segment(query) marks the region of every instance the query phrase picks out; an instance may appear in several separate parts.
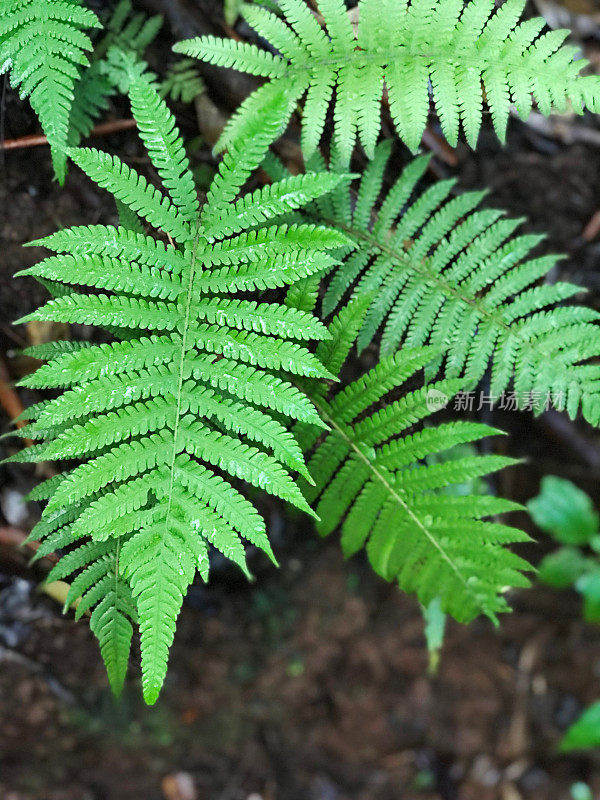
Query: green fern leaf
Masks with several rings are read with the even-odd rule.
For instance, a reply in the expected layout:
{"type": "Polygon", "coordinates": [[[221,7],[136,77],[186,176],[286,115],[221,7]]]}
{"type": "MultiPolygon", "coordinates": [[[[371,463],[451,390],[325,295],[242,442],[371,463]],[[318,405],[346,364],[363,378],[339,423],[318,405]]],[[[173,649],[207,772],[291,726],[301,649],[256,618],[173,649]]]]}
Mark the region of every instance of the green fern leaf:
{"type": "Polygon", "coordinates": [[[96,15],[75,0],[4,0],[0,25],[0,74],[9,71],[12,86],[19,89],[21,98],[28,97],[51,146],[55,174],[60,183],[64,180],[66,169],[66,149],[68,144],[71,109],[75,98],[75,86],[79,78],[81,67],[90,64],[86,52],[92,50],[92,43],[86,31],[101,26],[96,15]]]}
{"type": "Polygon", "coordinates": [[[568,31],[542,33],[543,19],[520,21],[525,0],[509,0],[497,9],[490,0],[449,0],[400,2],[363,0],[358,5],[359,19],[355,36],[342,0],[319,0],[323,26],[319,25],[305,0],[284,0],[279,4],[285,20],[266,10],[247,3],[242,11],[250,24],[277,52],[272,54],[252,45],[206,36],[178,43],[174,50],[201,60],[271,79],[243,104],[226,130],[220,145],[227,148],[243,121],[249,119],[272,92],[285,90],[289,99],[287,119],[306,92],[303,119],[302,144],[306,157],[314,152],[321,137],[330,102],[335,89],[334,140],[344,162],[348,163],[357,136],[371,158],[380,129],[380,102],[385,84],[388,91],[390,110],[399,135],[413,151],[419,147],[432,99],[438,113],[444,134],[451,144],[456,144],[461,124],[469,145],[475,146],[482,119],[482,105],[484,95],[498,136],[504,140],[511,103],[523,119],[528,116],[534,100],[543,114],[564,110],[568,101],[579,114],[585,106],[595,112],[600,106],[599,77],[580,75],[587,62],[576,58],[576,49],[562,45],[568,31]]]}
{"type": "MultiPolygon", "coordinates": [[[[71,151],[75,161],[124,205],[173,239],[168,245],[140,231],[108,226],[79,227],[57,233],[37,242],[57,253],[24,272],[65,288],[27,319],[77,321],[130,333],[126,339],[107,344],[62,343],[33,349],[32,353],[49,361],[23,383],[65,391],[28,411],[27,434],[42,442],[16,456],[22,461],[84,459],[61,479],[48,482],[36,494],[50,499],[32,535],[45,539],[43,546],[66,548],[53,576],[76,574],[68,601],[81,594],[80,608],[92,611],[91,618],[114,688],[122,687],[136,606],[140,629],[144,697],[154,703],[164,679],[168,655],[183,597],[197,570],[207,579],[210,548],[218,549],[247,572],[244,541],[257,546],[274,560],[263,520],[237,487],[239,482],[249,483],[312,513],[290,473],[297,472],[309,479],[300,447],[284,424],[286,420],[324,426],[311,401],[278,372],[329,378],[330,374],[301,342],[308,339],[325,340],[330,334],[312,315],[292,307],[235,296],[236,291],[260,284],[279,286],[291,282],[302,258],[307,262],[303,275],[334,265],[330,252],[349,242],[343,234],[312,225],[279,225],[247,231],[265,220],[315,199],[342,180],[325,174],[271,188],[271,204],[259,213],[256,196],[245,202],[237,198],[239,190],[270,144],[267,135],[237,145],[222,163],[209,194],[210,211],[200,211],[182,145],[171,114],[148,79],[134,75],[129,84],[132,109],[152,161],[170,199],[116,158],[88,149],[71,151]],[[249,276],[248,270],[264,269],[272,257],[277,280],[249,276]],[[244,224],[227,224],[242,206],[248,210],[244,224]],[[223,268],[233,279],[223,284],[223,268]]],[[[265,129],[276,132],[285,102],[283,97],[264,110],[265,129]]]]}
{"type": "Polygon", "coordinates": [[[354,298],[371,297],[358,337],[359,350],[366,347],[381,329],[381,354],[387,357],[401,347],[433,346],[438,354],[426,371],[431,378],[442,368],[447,378],[464,376],[465,384],[477,383],[491,364],[492,373],[491,394],[497,398],[512,385],[521,404],[533,404],[538,413],[549,403],[575,417],[579,409],[592,425],[600,424],[600,374],[593,361],[600,355],[600,332],[598,311],[563,303],[581,292],[581,288],[565,282],[537,285],[557,263],[557,256],[530,257],[531,250],[542,240],[538,235],[513,235],[521,220],[503,218],[500,211],[478,209],[483,193],[469,192],[452,197],[453,181],[436,182],[412,203],[408,201],[428,161],[423,156],[410,163],[389,191],[379,200],[389,147],[381,145],[361,181],[351,224],[333,209],[328,221],[353,238],[357,248],[332,275],[323,300],[325,314],[333,311],[349,290],[354,298]]]}
{"type": "Polygon", "coordinates": [[[161,229],[172,236],[176,242],[189,242],[193,237],[191,226],[184,218],[180,217],[177,208],[141,175],[125,164],[117,157],[89,148],[80,148],[67,151],[70,157],[93,181],[103,188],[107,188],[116,198],[129,207],[156,228],[161,229]]]}
{"type": "Polygon", "coordinates": [[[198,71],[194,60],[190,59],[180,59],[168,69],[165,77],[161,84],[160,91],[161,97],[170,99],[175,102],[180,101],[187,104],[192,102],[205,91],[204,83],[198,71]]]}
{"type": "MultiPolygon", "coordinates": [[[[78,545],[60,560],[47,577],[47,582],[64,579],[78,572],[66,596],[65,609],[76,603],[76,619],[80,618],[84,613],[91,611],[90,628],[98,640],[112,690],[117,696],[121,693],[126,675],[134,624],[137,620],[137,614],[129,586],[120,574],[119,561],[122,538],[118,537],[105,542],[89,542],[78,545]]],[[[61,544],[54,539],[51,546],[55,547],[61,544]]],[[[70,537],[63,544],[68,546],[70,537]]]]}
{"type": "MultiPolygon", "coordinates": [[[[423,605],[439,596],[442,609],[464,622],[483,612],[495,620],[498,613],[509,610],[502,593],[506,586],[527,586],[522,572],[528,565],[505,546],[528,539],[526,535],[512,527],[485,520],[489,516],[520,508],[516,504],[489,496],[453,496],[447,489],[511,465],[512,460],[501,456],[462,456],[451,452],[458,445],[475,441],[500,432],[478,423],[458,422],[414,429],[434,411],[429,397],[444,395],[450,399],[461,383],[449,380],[424,386],[393,401],[385,401],[432,360],[432,348],[413,348],[383,359],[375,368],[337,393],[325,385],[308,387],[321,416],[332,430],[325,437],[303,425],[298,432],[299,441],[309,454],[308,468],[315,484],[304,489],[319,518],[317,529],[324,536],[341,527],[343,550],[348,556],[365,547],[373,569],[385,579],[397,581],[405,591],[415,592],[423,605]],[[432,456],[449,453],[443,461],[432,461],[432,456]]],[[[340,333],[353,327],[346,340],[354,337],[364,310],[356,300],[345,307],[331,324],[332,340],[340,340],[339,357],[328,361],[339,369],[350,346],[340,333]]]]}

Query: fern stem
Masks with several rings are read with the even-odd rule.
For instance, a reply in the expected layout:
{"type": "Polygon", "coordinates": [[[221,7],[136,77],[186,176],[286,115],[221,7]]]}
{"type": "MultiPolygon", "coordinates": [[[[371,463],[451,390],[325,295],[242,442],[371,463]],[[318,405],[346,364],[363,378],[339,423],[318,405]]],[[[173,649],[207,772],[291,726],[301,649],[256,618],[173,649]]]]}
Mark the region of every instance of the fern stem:
{"type": "Polygon", "coordinates": [[[115,567],[115,580],[114,585],[115,597],[118,598],[119,574],[119,561],[120,555],[121,541],[122,537],[119,535],[116,541],[115,567]]]}
{"type": "Polygon", "coordinates": [[[181,350],[177,390],[177,398],[173,437],[173,448],[170,468],[169,491],[167,509],[165,517],[165,533],[167,533],[172,505],[175,465],[177,455],[178,437],[181,414],[182,390],[185,358],[187,347],[187,341],[196,261],[200,235],[200,220],[198,219],[195,233],[190,262],[189,278],[186,296],[186,302],[184,322],[181,338],[181,350]]]}

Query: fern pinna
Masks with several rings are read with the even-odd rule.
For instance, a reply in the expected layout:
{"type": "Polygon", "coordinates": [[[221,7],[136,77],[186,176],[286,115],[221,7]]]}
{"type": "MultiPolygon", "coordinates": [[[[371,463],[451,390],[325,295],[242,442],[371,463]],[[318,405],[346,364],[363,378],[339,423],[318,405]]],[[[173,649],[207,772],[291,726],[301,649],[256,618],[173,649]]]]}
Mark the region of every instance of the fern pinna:
{"type": "MultiPolygon", "coordinates": [[[[436,410],[436,399],[449,400],[462,384],[457,380],[444,380],[406,392],[397,400],[398,390],[432,360],[431,347],[407,349],[382,359],[376,367],[343,388],[331,390],[323,381],[309,386],[308,391],[329,431],[325,433],[312,425],[300,422],[296,428],[299,442],[309,455],[308,468],[315,484],[305,486],[305,495],[318,515],[317,530],[325,536],[341,525],[341,543],[347,557],[366,546],[368,558],[375,571],[387,580],[396,580],[404,591],[415,592],[424,605],[439,597],[442,609],[461,621],[468,621],[483,612],[494,619],[498,613],[509,609],[501,592],[505,587],[529,585],[522,572],[529,565],[505,546],[529,538],[516,528],[483,519],[521,507],[503,499],[482,494],[452,495],[446,489],[510,465],[514,460],[502,456],[460,455],[451,449],[501,432],[474,422],[449,422],[433,427],[414,428],[436,410]],[[448,451],[447,459],[427,463],[427,459],[448,451]]],[[[325,367],[336,374],[341,368],[356,338],[367,303],[360,297],[346,305],[329,326],[332,338],[319,344],[317,352],[325,367]]]]}
{"type": "Polygon", "coordinates": [[[223,160],[201,211],[183,147],[170,112],[149,81],[134,74],[130,87],[131,110],[166,195],[114,156],[88,148],[68,151],[74,162],[119,201],[133,230],[99,225],[67,229],[35,242],[58,253],[22,272],[61,287],[48,303],[25,319],[91,324],[116,331],[120,339],[110,344],[60,342],[32,350],[32,354],[49,362],[23,382],[30,387],[64,389],[63,393],[28,410],[27,436],[44,442],[19,453],[18,461],[88,459],[35,491],[50,499],[32,536],[43,539],[42,551],[76,545],[64,555],[49,579],[76,574],[67,602],[82,594],[79,609],[93,609],[91,620],[116,691],[123,682],[134,620],[139,617],[144,695],[149,704],[155,702],[165,675],[167,658],[183,596],[197,571],[207,579],[210,547],[216,548],[247,572],[243,539],[273,556],[262,518],[234,484],[239,478],[308,511],[308,506],[290,473],[308,475],[299,446],[284,425],[285,419],[321,424],[312,403],[279,373],[326,378],[329,374],[301,340],[327,338],[327,329],[310,314],[274,303],[250,300],[239,293],[283,286],[332,266],[327,251],[346,242],[344,234],[313,225],[262,225],[282,212],[292,210],[336,186],[340,176],[308,174],[280,182],[237,199],[240,189],[261,160],[280,123],[282,101],[275,98],[223,160]],[[140,233],[139,217],[162,234],[140,233]]]}
{"type": "Polygon", "coordinates": [[[334,141],[343,158],[350,157],[357,135],[368,155],[372,156],[381,126],[380,104],[385,83],[390,112],[400,137],[413,150],[419,146],[430,107],[430,87],[444,134],[450,143],[456,143],[461,123],[468,142],[474,147],[481,127],[484,95],[498,136],[504,139],[511,104],[522,118],[528,117],[534,100],[543,114],[565,109],[568,101],[579,114],[585,106],[596,111],[600,102],[599,77],[579,75],[588,62],[575,59],[576,48],[562,45],[569,31],[542,32],[546,22],[538,17],[519,23],[526,0],[508,0],[496,9],[494,0],[368,0],[359,1],[356,35],[343,0],[319,0],[318,6],[323,22],[322,28],[306,0],[280,0],[283,19],[263,8],[247,4],[243,11],[248,22],[275,52],[267,51],[251,44],[205,36],[177,44],[175,50],[217,65],[235,68],[270,80],[247,99],[233,117],[220,142],[226,148],[247,116],[255,115],[271,93],[285,90],[288,98],[288,118],[305,92],[301,146],[307,156],[314,152],[323,133],[327,112],[335,90],[334,141]]]}
{"type": "Polygon", "coordinates": [[[477,383],[491,364],[491,395],[498,397],[512,384],[517,398],[541,411],[548,400],[574,418],[580,409],[591,425],[600,424],[600,366],[595,362],[600,353],[600,314],[592,309],[563,302],[581,292],[581,287],[565,282],[540,283],[560,259],[556,256],[529,257],[543,236],[514,234],[523,220],[506,218],[499,210],[478,207],[486,192],[467,192],[453,196],[454,180],[438,181],[412,199],[416,185],[427,167],[428,157],[419,157],[410,162],[389,190],[381,192],[391,145],[388,141],[378,146],[355,191],[339,185],[333,196],[316,200],[316,217],[338,226],[356,245],[331,276],[323,300],[323,315],[331,314],[346,295],[371,297],[358,337],[359,351],[371,343],[381,329],[381,355],[390,355],[400,347],[433,346],[438,354],[426,372],[433,377],[442,367],[447,378],[465,376],[465,383],[477,383]]]}
{"type": "Polygon", "coordinates": [[[76,0],[0,0],[0,74],[9,71],[12,86],[19,89],[21,98],[28,97],[51,146],[53,164],[57,178],[63,181],[66,169],[65,149],[68,143],[69,123],[74,96],[74,87],[79,78],[81,68],[89,63],[86,53],[93,48],[87,30],[101,26],[96,15],[76,0]]]}

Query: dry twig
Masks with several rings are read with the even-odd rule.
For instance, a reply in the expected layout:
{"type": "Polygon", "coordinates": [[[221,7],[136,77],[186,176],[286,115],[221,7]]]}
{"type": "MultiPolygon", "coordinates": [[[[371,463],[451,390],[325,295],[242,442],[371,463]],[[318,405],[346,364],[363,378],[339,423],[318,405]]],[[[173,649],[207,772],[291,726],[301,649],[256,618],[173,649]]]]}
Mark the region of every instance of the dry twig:
{"type": "MultiPolygon", "coordinates": [[[[0,151],[4,151],[16,149],[21,149],[39,146],[48,145],[48,138],[42,134],[37,135],[30,135],[12,139],[8,139],[0,143],[0,151]]],[[[89,135],[90,137],[97,136],[106,135],[135,127],[136,123],[134,119],[119,119],[100,124],[93,128],[89,135]]]]}

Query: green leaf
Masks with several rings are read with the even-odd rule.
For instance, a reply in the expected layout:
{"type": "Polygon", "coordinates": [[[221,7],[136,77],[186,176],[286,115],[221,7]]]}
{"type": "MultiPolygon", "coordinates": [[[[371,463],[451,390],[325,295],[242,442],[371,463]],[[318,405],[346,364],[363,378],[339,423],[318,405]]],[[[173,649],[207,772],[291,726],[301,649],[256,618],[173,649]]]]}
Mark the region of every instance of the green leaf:
{"type": "Polygon", "coordinates": [[[511,101],[522,118],[528,117],[534,99],[543,115],[566,108],[568,100],[579,114],[585,105],[597,112],[600,102],[599,77],[580,74],[588,62],[576,57],[576,48],[562,45],[567,32],[555,31],[539,35],[545,23],[540,17],[520,22],[525,3],[519,0],[498,7],[486,0],[397,3],[380,0],[361,0],[356,36],[341,0],[320,0],[317,7],[324,21],[321,27],[306,0],[284,0],[279,5],[283,17],[248,4],[243,12],[260,37],[270,44],[270,52],[251,44],[205,36],[176,44],[175,50],[207,62],[268,78],[270,82],[260,87],[240,108],[226,130],[220,147],[226,148],[243,123],[255,116],[265,98],[284,88],[289,91],[290,103],[283,118],[286,123],[297,101],[306,93],[301,140],[305,156],[310,158],[319,143],[333,96],[334,141],[343,161],[348,163],[357,138],[371,158],[381,127],[380,105],[385,84],[389,97],[390,112],[399,135],[411,150],[418,149],[427,121],[430,106],[429,85],[445,137],[455,145],[461,124],[470,145],[475,146],[481,124],[484,97],[498,138],[504,140],[511,101]]]}
{"type": "Polygon", "coordinates": [[[529,257],[542,238],[534,235],[514,235],[521,220],[503,219],[501,211],[477,208],[485,195],[481,192],[454,193],[454,180],[439,181],[411,199],[429,160],[421,157],[410,162],[389,190],[381,192],[389,148],[384,143],[376,148],[375,159],[362,176],[354,204],[354,189],[336,188],[336,203],[312,209],[310,218],[335,223],[357,247],[344,253],[342,263],[329,272],[323,302],[324,313],[331,314],[344,298],[371,298],[357,338],[359,352],[378,339],[382,356],[388,356],[401,349],[431,346],[435,352],[425,373],[428,381],[442,373],[448,378],[463,377],[463,389],[476,384],[491,369],[490,395],[507,408],[528,408],[538,414],[552,406],[575,417],[579,410],[592,425],[600,424],[600,329],[596,310],[565,302],[582,291],[571,283],[540,282],[557,263],[557,256],[529,257]]]}
{"type": "MultiPolygon", "coordinates": [[[[404,350],[338,392],[323,383],[309,391],[322,418],[332,430],[323,438],[302,429],[300,441],[310,456],[307,464],[315,486],[305,486],[305,496],[319,515],[318,532],[326,536],[340,526],[343,550],[348,556],[365,547],[372,568],[386,580],[397,581],[403,590],[416,593],[423,607],[438,601],[440,611],[465,622],[482,612],[495,620],[498,613],[509,610],[503,595],[506,585],[523,586],[528,584],[522,573],[528,564],[507,549],[508,544],[529,539],[524,533],[508,526],[484,519],[488,516],[521,508],[517,504],[487,496],[477,496],[480,476],[515,462],[499,456],[479,456],[458,447],[498,431],[464,421],[413,431],[415,425],[433,414],[428,400],[431,391],[440,391],[450,398],[461,384],[450,380],[403,393],[398,400],[385,399],[392,391],[397,398],[400,387],[431,359],[431,350],[404,350]]],[[[345,343],[333,363],[339,371],[357,330],[353,305],[344,309],[331,325],[332,341],[345,343]],[[346,339],[346,330],[354,329],[346,339]]]]}
{"type": "Polygon", "coordinates": [[[4,0],[0,25],[0,73],[9,71],[12,88],[18,89],[21,97],[28,97],[51,147],[55,176],[61,184],[66,174],[66,150],[69,139],[70,118],[75,98],[75,88],[81,69],[89,64],[86,53],[92,49],[92,42],[86,30],[100,27],[100,22],[94,13],[75,0],[56,0],[52,3],[45,0],[4,0]]]}
{"type": "Polygon", "coordinates": [[[580,717],[567,731],[560,744],[560,750],[563,752],[570,752],[574,750],[585,750],[600,747],[600,702],[596,702],[585,711],[580,717]]]}
{"type": "Polygon", "coordinates": [[[246,200],[240,190],[260,162],[280,126],[281,98],[262,113],[259,135],[236,143],[233,157],[224,160],[210,190],[206,213],[200,210],[184,149],[172,116],[153,85],[129,57],[123,56],[133,110],[154,171],[167,194],[111,155],[88,149],[72,150],[73,158],[97,183],[115,194],[125,227],[81,226],[53,234],[36,243],[57,253],[24,272],[65,288],[26,319],[89,324],[110,331],[119,331],[120,341],[98,344],[65,342],[31,348],[31,354],[48,362],[23,384],[61,392],[24,413],[32,421],[19,432],[40,441],[12,458],[22,461],[82,459],[62,476],[45,482],[33,495],[49,501],[31,536],[43,539],[38,554],[62,551],[50,579],[73,577],[67,603],[78,601],[77,615],[90,611],[90,626],[97,637],[113,690],[119,694],[124,683],[134,624],[140,629],[143,694],[148,703],[155,703],[166,674],[168,656],[183,599],[197,572],[207,580],[211,547],[249,574],[244,553],[249,543],[275,561],[265,524],[243,492],[251,485],[313,514],[293,476],[294,471],[311,481],[300,447],[289,428],[296,423],[325,426],[309,398],[288,380],[289,373],[322,378],[331,376],[304,342],[326,340],[330,333],[311,313],[244,294],[249,289],[278,287],[331,266],[330,251],[348,242],[344,235],[319,225],[283,224],[261,227],[264,221],[300,208],[339,183],[339,176],[319,175],[285,182],[246,200]],[[169,243],[142,231],[141,218],[168,235],[169,243]]]}
{"type": "Polygon", "coordinates": [[[582,554],[580,550],[573,547],[564,547],[544,557],[539,567],[539,577],[541,581],[557,589],[564,589],[573,587],[581,576],[588,572],[594,562],[582,554]]]}
{"type": "Polygon", "coordinates": [[[435,675],[439,666],[440,652],[443,645],[446,625],[446,616],[443,612],[441,606],[441,602],[439,598],[434,598],[427,606],[422,608],[422,611],[425,624],[425,634],[429,659],[429,674],[435,675]]]}
{"type": "Polygon", "coordinates": [[[578,578],[575,584],[576,589],[582,594],[584,602],[583,608],[584,612],[584,619],[589,622],[600,622],[600,564],[596,563],[594,569],[590,569],[587,573],[578,578]]]}
{"type": "Polygon", "coordinates": [[[598,533],[599,519],[589,496],[569,481],[555,476],[546,476],[542,479],[540,495],[528,502],[528,509],[535,523],[543,530],[562,543],[570,545],[586,545],[594,535],[598,533]]]}

